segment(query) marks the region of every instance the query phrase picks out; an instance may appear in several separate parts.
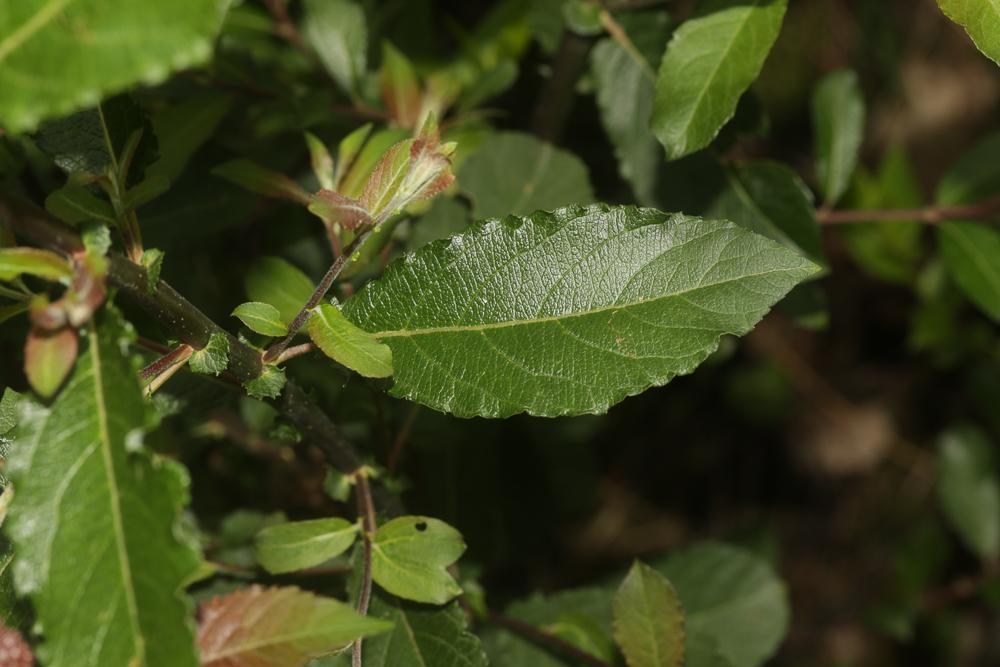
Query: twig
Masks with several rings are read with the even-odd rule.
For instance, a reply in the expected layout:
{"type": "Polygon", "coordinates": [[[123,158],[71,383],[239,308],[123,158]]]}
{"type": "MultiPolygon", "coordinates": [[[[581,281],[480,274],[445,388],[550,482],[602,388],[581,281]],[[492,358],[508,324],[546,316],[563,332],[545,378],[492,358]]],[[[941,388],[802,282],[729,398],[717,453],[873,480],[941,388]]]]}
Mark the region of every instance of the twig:
{"type": "Polygon", "coordinates": [[[638,49],[625,30],[607,9],[600,11],[600,20],[602,25],[616,42],[638,63],[647,77],[655,83],[657,75],[650,63],[638,49]]]}
{"type": "Polygon", "coordinates": [[[311,352],[318,348],[312,343],[305,343],[290,347],[283,351],[277,358],[274,363],[281,364],[291,359],[311,352]]]}
{"type": "Polygon", "coordinates": [[[140,372],[140,378],[148,382],[144,388],[144,394],[148,397],[159,388],[189,360],[195,350],[190,345],[182,344],[145,367],[140,372]]]}
{"type": "Polygon", "coordinates": [[[275,23],[275,32],[298,49],[306,51],[305,43],[295,24],[291,19],[287,10],[287,0],[266,0],[267,7],[275,23]]]}
{"type": "Polygon", "coordinates": [[[312,311],[329,290],[347,264],[368,238],[371,233],[371,228],[361,233],[334,261],[313,292],[309,299],[296,316],[289,327],[287,335],[268,349],[263,356],[263,361],[269,363],[280,358],[296,334],[306,322],[312,311]]]}
{"type": "MultiPolygon", "coordinates": [[[[357,610],[360,615],[367,615],[372,591],[372,547],[371,538],[375,531],[375,516],[374,505],[367,477],[367,471],[362,468],[355,472],[354,476],[355,486],[355,493],[359,515],[362,519],[363,556],[361,589],[359,595],[357,610]]],[[[352,667],[362,667],[362,639],[358,638],[352,646],[352,667]]]]}
{"type": "Polygon", "coordinates": [[[931,225],[935,225],[948,220],[986,220],[1000,217],[1000,198],[992,198],[973,204],[949,206],[930,206],[921,208],[905,209],[841,210],[833,210],[821,209],[817,211],[817,220],[822,224],[847,224],[886,221],[916,221],[931,225]]]}
{"type": "Polygon", "coordinates": [[[503,615],[497,612],[489,610],[486,617],[489,622],[504,627],[536,644],[578,661],[592,667],[612,667],[609,663],[578,648],[574,645],[554,635],[529,624],[503,615]]]}
{"type": "MultiPolygon", "coordinates": [[[[224,334],[229,342],[229,363],[226,373],[241,385],[259,377],[263,367],[260,353],[220,327],[163,280],[158,281],[155,292],[148,291],[147,270],[116,253],[110,253],[107,281],[118,289],[119,297],[144,311],[171,336],[195,349],[204,349],[213,334],[224,334]]],[[[351,443],[342,437],[330,418],[312,402],[301,388],[289,379],[280,397],[271,401],[305,438],[320,448],[330,465],[345,474],[350,475],[362,467],[361,458],[351,443]]],[[[13,230],[36,244],[72,255],[83,251],[82,241],[75,232],[32,203],[15,196],[0,195],[0,218],[8,222],[13,230]]]]}

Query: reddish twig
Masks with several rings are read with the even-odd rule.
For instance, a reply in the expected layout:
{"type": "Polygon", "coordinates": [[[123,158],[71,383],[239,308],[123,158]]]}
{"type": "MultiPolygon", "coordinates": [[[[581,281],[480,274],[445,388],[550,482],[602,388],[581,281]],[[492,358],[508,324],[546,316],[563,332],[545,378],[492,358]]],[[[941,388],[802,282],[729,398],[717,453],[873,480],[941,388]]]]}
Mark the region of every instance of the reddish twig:
{"type": "MultiPolygon", "coordinates": [[[[362,519],[363,556],[361,589],[359,595],[357,610],[360,615],[367,615],[372,591],[372,536],[375,532],[376,524],[374,504],[367,476],[367,470],[362,468],[354,473],[355,493],[359,515],[362,519]]],[[[362,639],[357,639],[352,646],[352,667],[362,667],[362,639]]]]}
{"type": "Polygon", "coordinates": [[[974,204],[947,206],[933,206],[909,209],[833,210],[821,209],[817,211],[817,220],[822,224],[848,224],[872,222],[915,221],[933,225],[949,220],[986,220],[1000,217],[1000,198],[992,198],[974,204]]]}
{"type": "Polygon", "coordinates": [[[143,381],[147,381],[144,388],[144,392],[148,397],[160,387],[188,361],[194,352],[194,348],[186,344],[182,344],[140,370],[140,377],[143,381]]]}

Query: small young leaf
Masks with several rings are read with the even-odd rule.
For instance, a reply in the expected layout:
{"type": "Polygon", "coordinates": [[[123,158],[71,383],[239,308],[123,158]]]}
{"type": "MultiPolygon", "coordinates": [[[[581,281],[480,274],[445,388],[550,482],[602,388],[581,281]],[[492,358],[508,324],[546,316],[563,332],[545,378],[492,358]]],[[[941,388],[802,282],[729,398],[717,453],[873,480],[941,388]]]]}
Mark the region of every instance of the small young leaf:
{"type": "Polygon", "coordinates": [[[208,343],[204,348],[193,353],[188,363],[192,372],[206,374],[219,375],[227,368],[229,359],[229,340],[224,334],[217,332],[211,335],[208,343]]]}
{"type": "Polygon", "coordinates": [[[262,257],[252,265],[245,279],[245,286],[248,297],[253,301],[267,303],[277,308],[284,324],[290,324],[300,310],[309,299],[314,288],[314,284],[305,273],[285,260],[277,257],[262,257]]]}
{"type": "Polygon", "coordinates": [[[276,574],[305,569],[318,565],[346,551],[355,541],[359,528],[358,524],[337,518],[329,518],[280,524],[268,527],[257,534],[255,550],[258,562],[269,572],[276,574]]]}
{"type": "Polygon", "coordinates": [[[97,197],[84,187],[75,185],[67,185],[50,193],[45,201],[45,208],[51,213],[68,224],[75,225],[89,221],[97,221],[112,225],[116,224],[115,212],[109,203],[97,197]]]}
{"type": "Polygon", "coordinates": [[[462,592],[459,586],[446,569],[457,560],[465,550],[466,546],[460,533],[446,523],[433,518],[416,516],[405,516],[394,519],[379,527],[372,541],[372,575],[375,582],[394,595],[410,600],[432,604],[444,604],[462,592]]]}
{"type": "Polygon", "coordinates": [[[637,561],[633,565],[614,597],[613,606],[614,639],[622,650],[628,667],[682,667],[685,663],[685,645],[684,613],[674,588],[664,576],[655,570],[637,561]]]}
{"type": "Polygon", "coordinates": [[[328,72],[347,94],[355,94],[367,66],[367,28],[363,8],[351,0],[306,0],[303,4],[304,15],[303,34],[318,55],[320,61],[328,72]]]}
{"type": "Polygon", "coordinates": [[[324,143],[315,135],[310,132],[305,132],[304,136],[310,155],[311,166],[314,174],[322,189],[329,190],[335,190],[334,171],[334,161],[329,151],[324,143]]]}
{"type": "Polygon", "coordinates": [[[856,166],[860,147],[864,136],[865,105],[856,74],[849,70],[841,70],[830,74],[820,82],[815,91],[812,102],[812,112],[815,136],[816,166],[817,177],[826,203],[835,204],[847,189],[856,166]]]}
{"type": "Polygon", "coordinates": [[[984,560],[993,560],[1000,557],[1000,480],[994,448],[982,431],[973,427],[965,426],[949,430],[941,439],[938,447],[939,465],[938,495],[945,514],[962,539],[975,554],[984,560]]]}
{"type": "Polygon", "coordinates": [[[277,398],[283,389],[286,381],[285,373],[283,369],[270,365],[265,365],[262,369],[261,375],[248,382],[244,383],[244,387],[249,395],[254,398],[260,399],[271,398],[277,398]]]}
{"type": "Polygon", "coordinates": [[[289,200],[307,206],[310,200],[309,195],[299,184],[282,174],[255,163],[247,159],[240,158],[225,163],[214,168],[211,173],[246,189],[265,196],[289,200]]]}
{"type": "Polygon", "coordinates": [[[148,248],[143,251],[139,262],[146,268],[147,276],[147,289],[150,294],[154,294],[159,281],[165,254],[162,250],[155,248],[148,248]]]}
{"type": "Polygon", "coordinates": [[[394,376],[392,394],[462,416],[506,417],[520,412],[548,416],[601,412],[624,398],[692,371],[717,347],[722,334],[746,334],[787,291],[816,272],[816,266],[784,246],[732,224],[643,209],[594,205],[476,223],[465,234],[427,246],[390,265],[381,277],[368,283],[343,305],[344,316],[392,348],[394,376]]]}
{"type": "Polygon", "coordinates": [[[383,46],[383,56],[379,76],[382,98],[388,109],[391,117],[401,127],[414,127],[419,123],[422,101],[422,92],[416,74],[410,61],[387,41],[383,46]]]}
{"type": "Polygon", "coordinates": [[[373,378],[384,378],[392,375],[392,351],[388,346],[380,342],[369,333],[359,328],[345,317],[335,305],[322,304],[316,308],[307,325],[308,333],[315,344],[329,357],[363,376],[373,378]]]}
{"type": "Polygon", "coordinates": [[[73,273],[69,263],[64,257],[53,252],[41,249],[22,247],[0,248],[0,280],[11,280],[22,274],[28,274],[52,280],[67,280],[72,278],[73,273]]]}
{"type": "Polygon", "coordinates": [[[368,123],[354,130],[342,139],[338,145],[336,165],[333,178],[333,186],[327,189],[342,191],[344,178],[365,146],[373,127],[373,123],[368,123]]]}
{"type": "Polygon", "coordinates": [[[391,623],[360,615],[347,605],[334,599],[320,597],[294,587],[267,587],[253,586],[212,600],[201,607],[198,640],[203,667],[302,667],[308,660],[336,652],[359,638],[386,632],[393,627],[391,623]]]}
{"type": "Polygon", "coordinates": [[[55,394],[69,374],[76,360],[78,351],[78,337],[76,331],[70,327],[64,327],[56,331],[47,331],[35,328],[28,335],[25,347],[25,372],[30,385],[42,398],[48,398],[55,394]]]}
{"type": "Polygon", "coordinates": [[[335,224],[347,230],[354,230],[362,227],[374,225],[375,221],[360,201],[329,190],[324,189],[311,196],[308,210],[330,225],[335,224]]]}
{"type": "Polygon", "coordinates": [[[125,195],[123,203],[124,208],[128,210],[134,210],[152,201],[167,191],[170,186],[170,181],[163,176],[159,175],[148,175],[146,178],[133,187],[129,189],[125,195]]]}
{"type": "Polygon", "coordinates": [[[979,50],[996,63],[1000,64],[1000,5],[994,0],[937,0],[938,4],[944,13],[952,20],[964,28],[979,50]]]}
{"type": "Polygon", "coordinates": [[[366,139],[356,148],[357,153],[348,160],[341,157],[341,164],[338,164],[338,190],[341,194],[354,198],[361,197],[373,171],[388,150],[394,145],[410,137],[411,131],[400,128],[389,128],[377,131],[369,136],[362,127],[344,139],[344,144],[352,143],[355,138],[366,139]]]}
{"type": "Polygon", "coordinates": [[[543,142],[530,135],[512,132],[503,132],[490,137],[462,164],[459,175],[459,187],[472,199],[474,218],[498,217],[509,214],[524,215],[540,210],[551,210],[566,205],[587,203],[594,200],[585,165],[573,154],[543,142]]]}
{"type": "Polygon", "coordinates": [[[287,332],[287,327],[281,320],[279,311],[272,305],[261,302],[247,302],[238,306],[231,314],[241,320],[248,328],[257,333],[267,336],[284,336],[287,332]]]}
{"type": "Polygon", "coordinates": [[[668,45],[658,72],[651,125],[669,160],[675,160],[706,147],[735,112],[740,97],[757,77],[780,30],[788,0],[709,0],[700,4],[697,15],[687,20],[677,29],[668,45]]]}

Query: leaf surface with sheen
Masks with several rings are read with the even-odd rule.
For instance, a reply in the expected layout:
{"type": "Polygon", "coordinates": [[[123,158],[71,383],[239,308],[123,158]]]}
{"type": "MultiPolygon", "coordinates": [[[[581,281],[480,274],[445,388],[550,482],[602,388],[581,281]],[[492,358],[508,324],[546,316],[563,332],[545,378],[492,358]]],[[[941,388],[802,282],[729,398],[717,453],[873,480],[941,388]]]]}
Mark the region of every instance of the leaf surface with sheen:
{"type": "Polygon", "coordinates": [[[964,28],[979,50],[986,55],[996,63],[1000,64],[1000,0],[937,0],[938,4],[946,15],[952,20],[964,28]]]}
{"type": "Polygon", "coordinates": [[[369,283],[344,305],[343,314],[393,349],[394,394],[460,416],[504,417],[521,412],[544,416],[603,412],[623,398],[690,372],[715,349],[722,334],[745,334],[787,291],[816,271],[815,265],[781,245],[732,224],[631,207],[596,205],[479,222],[464,234],[425,247],[391,265],[382,277],[369,283]]]}
{"type": "Polygon", "coordinates": [[[410,600],[432,604],[443,604],[463,592],[446,568],[456,562],[466,548],[461,534],[455,529],[442,521],[428,517],[412,516],[402,516],[381,525],[372,539],[372,576],[375,582],[394,595],[410,600]]]}
{"type": "Polygon", "coordinates": [[[314,343],[329,357],[365,377],[382,378],[392,376],[392,350],[369,333],[361,329],[345,317],[337,306],[330,304],[320,304],[309,319],[307,326],[308,332],[314,343]]]}
{"type": "Polygon", "coordinates": [[[346,551],[356,539],[359,525],[340,518],[328,518],[278,524],[266,527],[258,533],[255,539],[255,549],[257,560],[269,573],[283,573],[313,567],[346,551]]]}
{"type": "Polygon", "coordinates": [[[677,29],[668,45],[658,72],[651,127],[671,160],[677,159],[706,147],[734,114],[740,97],[757,77],[780,30],[788,0],[710,0],[701,4],[697,15],[686,21],[677,29]]]}

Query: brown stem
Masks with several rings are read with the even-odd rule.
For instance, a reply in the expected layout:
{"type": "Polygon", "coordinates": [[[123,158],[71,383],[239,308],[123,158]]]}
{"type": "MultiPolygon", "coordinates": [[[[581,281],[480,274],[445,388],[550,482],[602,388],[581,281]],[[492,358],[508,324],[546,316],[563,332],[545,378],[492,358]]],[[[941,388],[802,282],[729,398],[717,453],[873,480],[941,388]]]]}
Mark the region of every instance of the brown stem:
{"type": "Polygon", "coordinates": [[[657,74],[649,62],[636,46],[620,23],[615,19],[610,11],[605,9],[600,12],[600,20],[602,25],[609,34],[640,66],[644,73],[652,82],[656,82],[657,74]]]}
{"type": "Polygon", "coordinates": [[[609,663],[578,648],[574,645],[556,636],[534,626],[491,610],[487,612],[487,621],[503,627],[544,648],[550,649],[558,653],[592,667],[612,667],[609,663]]]}
{"type": "MultiPolygon", "coordinates": [[[[376,522],[373,499],[367,477],[367,471],[363,468],[354,473],[355,491],[358,513],[362,518],[363,559],[362,568],[362,579],[357,608],[358,614],[367,615],[372,591],[372,547],[371,538],[375,531],[376,522]]],[[[352,646],[352,667],[362,667],[362,639],[357,639],[352,646]]]]}
{"type": "Polygon", "coordinates": [[[275,23],[275,32],[298,49],[306,51],[305,43],[295,24],[288,13],[287,8],[287,0],[266,0],[267,7],[275,23]]]}
{"type": "Polygon", "coordinates": [[[144,393],[148,396],[158,389],[189,360],[195,350],[190,345],[182,344],[176,348],[145,367],[140,372],[140,379],[148,381],[144,388],[144,393]]]}
{"type": "MultiPolygon", "coordinates": [[[[217,325],[163,280],[159,281],[153,294],[148,289],[146,269],[115,253],[110,253],[107,282],[118,289],[119,298],[144,311],[173,337],[195,349],[205,348],[214,333],[224,334],[229,342],[229,364],[227,373],[240,383],[245,383],[258,377],[263,369],[260,353],[217,325]]],[[[307,440],[319,447],[333,467],[345,474],[352,474],[362,467],[361,459],[353,445],[342,437],[334,424],[308,397],[305,392],[289,379],[279,399],[271,401],[307,440]]],[[[84,248],[81,239],[74,231],[51,217],[46,211],[18,197],[0,195],[0,217],[17,233],[36,244],[69,254],[81,252],[84,248]]]]}
{"type": "Polygon", "coordinates": [[[821,209],[817,211],[817,220],[823,224],[850,224],[883,221],[916,221],[931,225],[935,225],[948,220],[988,220],[1000,216],[1000,197],[965,205],[943,206],[930,206],[921,208],[905,209],[841,210],[833,210],[821,209]]]}
{"type": "Polygon", "coordinates": [[[274,363],[277,364],[281,364],[291,359],[311,352],[318,348],[312,343],[305,343],[290,347],[280,354],[274,363]]]}
{"type": "Polygon", "coordinates": [[[306,322],[312,311],[326,294],[350,260],[371,234],[371,228],[361,233],[334,261],[313,292],[309,299],[293,320],[285,337],[270,347],[263,356],[263,361],[269,363],[280,358],[296,334],[306,322]]]}

